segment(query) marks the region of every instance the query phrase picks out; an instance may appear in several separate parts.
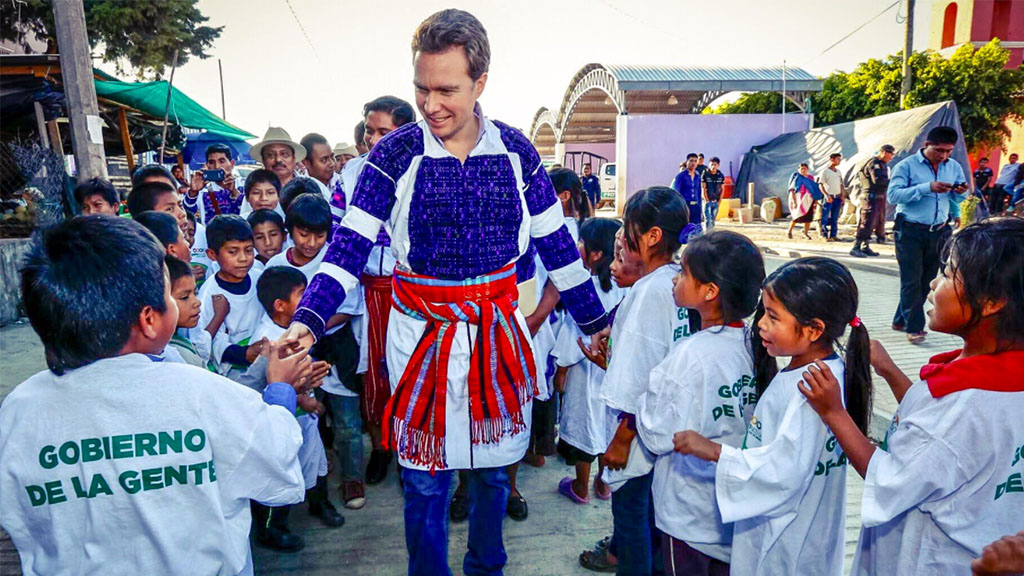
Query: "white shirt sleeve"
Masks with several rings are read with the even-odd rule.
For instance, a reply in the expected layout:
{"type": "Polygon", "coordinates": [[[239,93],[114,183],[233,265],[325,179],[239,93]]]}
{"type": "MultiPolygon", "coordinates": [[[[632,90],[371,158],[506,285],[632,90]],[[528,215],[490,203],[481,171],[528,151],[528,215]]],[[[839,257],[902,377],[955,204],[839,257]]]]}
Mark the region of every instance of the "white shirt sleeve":
{"type": "Polygon", "coordinates": [[[791,400],[781,421],[778,435],[766,445],[757,448],[741,449],[723,445],[716,471],[716,494],[724,523],[758,516],[776,517],[795,511],[800,503],[795,496],[804,493],[813,478],[818,457],[821,452],[825,434],[824,425],[813,409],[798,392],[796,397],[791,400]]]}
{"type": "Polygon", "coordinates": [[[656,367],[651,373],[648,388],[637,400],[636,424],[638,433],[647,449],[655,455],[667,454],[674,450],[673,438],[675,433],[684,430],[700,430],[700,419],[693,417],[700,412],[694,408],[699,401],[693,391],[704,384],[700,361],[689,361],[685,358],[677,362],[673,353],[670,357],[656,367]],[[687,380],[684,386],[677,378],[683,377],[687,380]]]}
{"type": "Polygon", "coordinates": [[[948,495],[968,480],[967,476],[960,467],[956,453],[944,442],[908,419],[900,427],[897,446],[891,447],[892,453],[877,448],[869,462],[864,482],[861,517],[863,524],[868,527],[877,526],[893,519],[916,505],[948,495]]]}

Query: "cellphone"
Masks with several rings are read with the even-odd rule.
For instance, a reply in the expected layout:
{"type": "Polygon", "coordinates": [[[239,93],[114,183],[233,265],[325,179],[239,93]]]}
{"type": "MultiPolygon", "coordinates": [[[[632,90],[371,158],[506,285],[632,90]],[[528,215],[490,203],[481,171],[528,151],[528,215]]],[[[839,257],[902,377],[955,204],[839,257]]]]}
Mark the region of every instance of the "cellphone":
{"type": "Polygon", "coordinates": [[[224,180],[225,176],[225,171],[221,169],[217,169],[213,170],[203,170],[202,172],[204,181],[211,182],[220,182],[224,180]]]}

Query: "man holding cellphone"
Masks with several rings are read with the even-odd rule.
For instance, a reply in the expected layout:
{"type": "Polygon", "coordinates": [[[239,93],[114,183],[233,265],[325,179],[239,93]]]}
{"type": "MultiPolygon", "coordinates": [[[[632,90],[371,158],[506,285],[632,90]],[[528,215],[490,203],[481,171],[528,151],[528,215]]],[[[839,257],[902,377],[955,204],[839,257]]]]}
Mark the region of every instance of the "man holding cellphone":
{"type": "Polygon", "coordinates": [[[185,210],[192,212],[198,222],[205,225],[216,216],[222,214],[239,214],[244,200],[243,186],[245,181],[240,177],[235,177],[233,173],[234,162],[231,148],[224,144],[214,144],[207,147],[205,169],[195,171],[192,175],[189,188],[181,200],[185,210]]]}
{"type": "Polygon", "coordinates": [[[954,128],[939,125],[928,133],[924,148],[898,163],[893,169],[887,192],[888,201],[896,205],[896,218],[894,236],[901,286],[900,300],[893,322],[893,330],[906,331],[908,340],[916,345],[925,339],[925,319],[923,307],[930,283],[938,272],[942,249],[951,234],[950,219],[959,219],[959,204],[965,198],[968,187],[962,166],[951,158],[958,136],[954,128]]]}

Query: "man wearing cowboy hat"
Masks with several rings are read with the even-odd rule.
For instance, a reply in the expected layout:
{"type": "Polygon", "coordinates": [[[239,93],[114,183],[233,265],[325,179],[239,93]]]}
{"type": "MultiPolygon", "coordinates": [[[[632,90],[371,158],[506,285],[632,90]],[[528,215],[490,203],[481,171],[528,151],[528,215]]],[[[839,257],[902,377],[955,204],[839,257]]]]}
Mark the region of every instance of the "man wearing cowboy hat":
{"type": "Polygon", "coordinates": [[[333,150],[335,161],[335,171],[338,175],[341,173],[346,163],[353,158],[360,155],[356,147],[345,142],[336,145],[333,150]]]}
{"type": "Polygon", "coordinates": [[[250,149],[250,157],[260,158],[264,166],[274,172],[280,180],[282,188],[294,178],[294,171],[297,163],[302,161],[306,156],[306,150],[302,145],[291,140],[290,136],[282,127],[269,127],[262,140],[250,149]]]}

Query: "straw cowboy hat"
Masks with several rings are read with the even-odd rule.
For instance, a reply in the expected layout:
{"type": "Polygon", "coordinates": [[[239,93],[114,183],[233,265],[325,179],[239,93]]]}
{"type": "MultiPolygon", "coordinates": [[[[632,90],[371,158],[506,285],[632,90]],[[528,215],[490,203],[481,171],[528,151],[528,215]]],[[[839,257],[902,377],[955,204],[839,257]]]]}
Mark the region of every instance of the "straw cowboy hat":
{"type": "Polygon", "coordinates": [[[249,152],[250,157],[254,159],[262,159],[262,150],[266,145],[273,144],[285,144],[292,148],[296,162],[300,162],[306,157],[307,153],[304,147],[300,144],[291,140],[290,136],[283,128],[277,127],[269,127],[262,140],[262,141],[252,146],[249,152]]]}
{"type": "Polygon", "coordinates": [[[340,155],[345,154],[355,157],[359,156],[359,153],[355,146],[352,145],[345,142],[336,145],[333,150],[333,154],[336,156],[340,155]]]}

